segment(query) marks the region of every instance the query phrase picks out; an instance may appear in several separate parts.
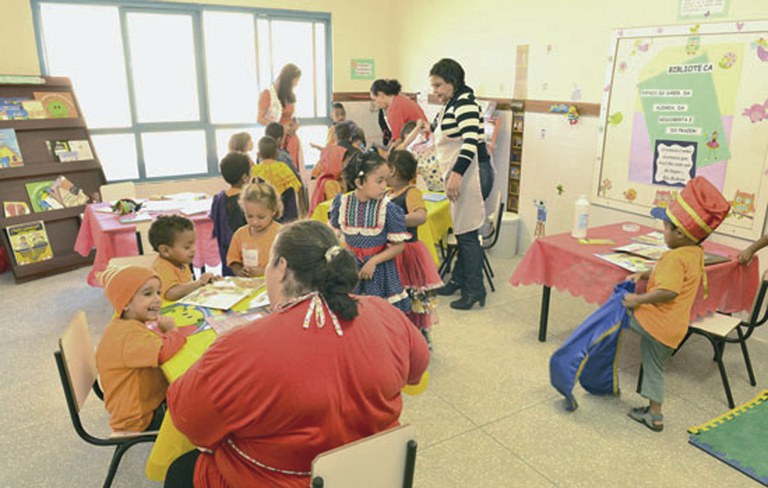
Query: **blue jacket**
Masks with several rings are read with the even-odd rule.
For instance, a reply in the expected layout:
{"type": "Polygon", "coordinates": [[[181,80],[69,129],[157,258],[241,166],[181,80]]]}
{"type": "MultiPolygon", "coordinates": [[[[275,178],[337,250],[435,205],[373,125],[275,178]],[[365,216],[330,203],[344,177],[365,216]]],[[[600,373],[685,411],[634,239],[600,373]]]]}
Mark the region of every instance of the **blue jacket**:
{"type": "Polygon", "coordinates": [[[606,303],[588,317],[550,358],[550,381],[553,387],[566,397],[568,410],[575,410],[578,404],[571,393],[577,378],[584,389],[593,394],[618,394],[617,358],[620,346],[620,330],[628,327],[628,311],[621,303],[625,294],[634,292],[635,282],[627,281],[616,285],[613,293],[606,303]]]}

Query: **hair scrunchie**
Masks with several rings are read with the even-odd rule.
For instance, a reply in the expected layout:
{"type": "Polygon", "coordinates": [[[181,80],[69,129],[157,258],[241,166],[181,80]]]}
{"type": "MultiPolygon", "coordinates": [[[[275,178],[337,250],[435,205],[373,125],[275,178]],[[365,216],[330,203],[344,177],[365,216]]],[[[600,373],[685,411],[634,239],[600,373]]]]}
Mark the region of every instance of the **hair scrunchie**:
{"type": "Polygon", "coordinates": [[[338,245],[334,245],[327,250],[324,255],[326,262],[329,262],[335,257],[342,251],[342,248],[338,245]]]}

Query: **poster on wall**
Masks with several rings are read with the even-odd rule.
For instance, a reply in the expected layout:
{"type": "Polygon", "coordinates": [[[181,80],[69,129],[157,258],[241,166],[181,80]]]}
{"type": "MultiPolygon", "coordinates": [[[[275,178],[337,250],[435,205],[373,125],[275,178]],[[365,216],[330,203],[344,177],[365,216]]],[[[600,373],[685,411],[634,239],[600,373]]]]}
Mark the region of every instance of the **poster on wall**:
{"type": "Polygon", "coordinates": [[[710,180],[732,204],[731,213],[718,231],[753,240],[763,233],[768,197],[766,171],[768,167],[768,20],[709,24],[696,24],[615,31],[606,76],[599,128],[600,136],[595,175],[596,203],[644,215],[654,206],[665,206],[692,177],[703,176],[710,180]]]}
{"type": "Polygon", "coordinates": [[[351,79],[362,80],[373,80],[375,77],[375,59],[351,59],[351,79]]]}
{"type": "Polygon", "coordinates": [[[704,19],[714,17],[719,17],[726,16],[729,12],[730,0],[679,0],[678,11],[678,19],[683,20],[689,20],[697,18],[704,19]]]}

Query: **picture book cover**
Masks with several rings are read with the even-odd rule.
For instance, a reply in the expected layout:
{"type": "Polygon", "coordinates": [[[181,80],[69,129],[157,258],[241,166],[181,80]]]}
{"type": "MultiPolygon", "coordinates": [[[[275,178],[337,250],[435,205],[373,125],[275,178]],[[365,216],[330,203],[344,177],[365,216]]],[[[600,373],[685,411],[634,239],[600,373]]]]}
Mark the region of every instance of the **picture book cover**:
{"type": "Polygon", "coordinates": [[[59,176],[51,187],[53,197],[57,200],[65,207],[74,207],[87,204],[89,200],[88,196],[84,193],[82,189],[75,185],[64,176],[59,176]]]}
{"type": "Polygon", "coordinates": [[[30,99],[24,98],[4,98],[0,97],[0,120],[24,120],[30,118],[26,109],[24,107],[22,103],[30,99]]]}
{"type": "Polygon", "coordinates": [[[644,244],[656,246],[666,246],[664,239],[663,233],[659,231],[654,231],[649,233],[631,238],[632,241],[644,244]]]}
{"type": "Polygon", "coordinates": [[[224,314],[206,316],[206,322],[219,336],[231,330],[248,324],[262,317],[266,316],[268,312],[266,307],[260,307],[241,313],[235,312],[231,312],[224,314]]]}
{"type": "Polygon", "coordinates": [[[34,212],[41,212],[59,209],[63,208],[63,206],[53,195],[53,186],[56,180],[47,180],[43,181],[31,182],[25,184],[32,208],[34,212]]]}
{"type": "Polygon", "coordinates": [[[661,258],[664,253],[668,251],[668,247],[639,243],[632,243],[612,249],[615,251],[631,254],[655,261],[661,258]]]}
{"type": "Polygon", "coordinates": [[[49,118],[77,118],[78,114],[71,94],[66,92],[33,92],[34,99],[40,101],[46,112],[49,118]]]}
{"type": "Polygon", "coordinates": [[[43,221],[37,221],[28,223],[9,226],[6,229],[14,256],[18,266],[44,261],[52,258],[53,254],[44,225],[43,221]]]}
{"type": "Polygon", "coordinates": [[[3,205],[4,214],[5,218],[26,215],[31,213],[29,207],[26,202],[6,201],[2,203],[3,205]]]}
{"type": "Polygon", "coordinates": [[[0,168],[18,167],[23,165],[23,160],[14,129],[0,129],[0,168]]]}
{"type": "Polygon", "coordinates": [[[77,161],[77,153],[70,149],[69,141],[65,140],[54,140],[50,141],[46,141],[52,159],[58,162],[62,162],[77,161]]]}
{"type": "Polygon", "coordinates": [[[246,283],[241,279],[234,279],[229,277],[202,287],[179,300],[179,303],[223,310],[229,310],[239,302],[255,292],[257,287],[251,285],[250,281],[246,283]]]}
{"type": "Polygon", "coordinates": [[[27,112],[29,119],[43,119],[48,118],[48,115],[42,104],[39,100],[25,100],[21,102],[23,109],[27,112]]]}
{"type": "Polygon", "coordinates": [[[631,272],[640,272],[652,269],[654,262],[644,258],[626,253],[610,253],[606,254],[594,254],[599,258],[603,259],[631,272]]]}

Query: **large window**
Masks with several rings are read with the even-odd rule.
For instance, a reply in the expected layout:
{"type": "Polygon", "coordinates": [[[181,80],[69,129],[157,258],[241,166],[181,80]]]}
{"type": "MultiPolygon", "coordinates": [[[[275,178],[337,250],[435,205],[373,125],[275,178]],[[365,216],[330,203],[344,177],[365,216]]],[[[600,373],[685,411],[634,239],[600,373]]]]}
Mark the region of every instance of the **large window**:
{"type": "Polygon", "coordinates": [[[139,180],[197,175],[218,175],[217,161],[226,153],[228,137],[235,132],[249,131],[256,140],[264,132],[256,122],[259,93],[272,83],[283,64],[294,63],[303,71],[297,90],[296,114],[301,124],[300,134],[305,150],[311,142],[324,143],[330,98],[330,15],[317,13],[300,13],[232,7],[112,0],[32,0],[43,74],[71,78],[108,180],[139,180]]]}

